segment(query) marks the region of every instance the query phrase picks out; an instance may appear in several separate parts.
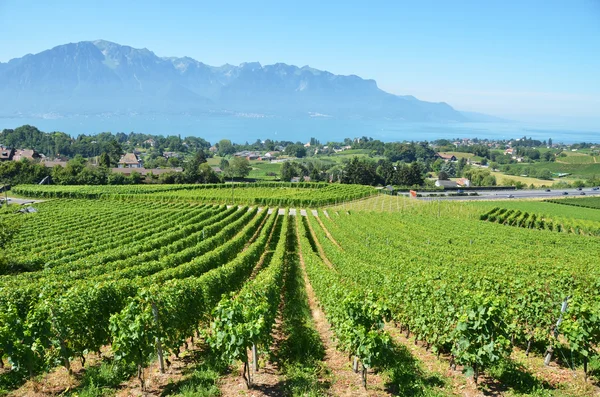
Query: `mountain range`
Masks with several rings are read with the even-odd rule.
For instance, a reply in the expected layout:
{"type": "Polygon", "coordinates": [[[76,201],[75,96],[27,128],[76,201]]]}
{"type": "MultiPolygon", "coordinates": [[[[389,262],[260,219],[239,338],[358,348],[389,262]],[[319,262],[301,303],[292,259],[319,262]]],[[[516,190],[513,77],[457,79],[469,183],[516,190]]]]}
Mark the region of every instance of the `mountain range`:
{"type": "Polygon", "coordinates": [[[393,95],[380,89],[375,81],[353,75],[343,76],[305,66],[301,67],[280,63],[264,66],[257,62],[243,63],[236,67],[228,64],[218,67],[210,66],[189,57],[160,57],[147,49],[138,49],[102,40],[64,44],[36,54],[29,54],[0,65],[0,117],[37,116],[46,114],[73,115],[151,113],[158,114],[198,114],[215,113],[261,117],[266,116],[332,117],[345,118],[380,118],[411,121],[476,121],[465,113],[459,112],[447,104],[421,101],[412,96],[393,95]]]}

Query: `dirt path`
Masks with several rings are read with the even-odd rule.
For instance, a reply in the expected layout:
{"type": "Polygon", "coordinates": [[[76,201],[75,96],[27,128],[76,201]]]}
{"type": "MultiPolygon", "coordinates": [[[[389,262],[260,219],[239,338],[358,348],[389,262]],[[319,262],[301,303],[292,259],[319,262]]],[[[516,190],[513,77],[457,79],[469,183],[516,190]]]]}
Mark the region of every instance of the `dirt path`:
{"type": "MultiPolygon", "coordinates": [[[[388,324],[386,329],[392,337],[395,342],[404,346],[419,360],[428,371],[440,374],[449,380],[451,389],[454,394],[470,397],[479,396],[504,396],[509,389],[501,380],[495,379],[485,374],[479,378],[480,389],[475,384],[473,379],[462,374],[462,368],[458,365],[455,371],[449,368],[450,357],[444,356],[439,358],[432,352],[427,350],[422,343],[415,344],[413,338],[406,338],[405,334],[392,325],[388,324]]],[[[515,372],[506,374],[507,379],[519,377],[523,383],[529,382],[532,389],[534,384],[547,389],[558,389],[566,391],[568,395],[579,396],[600,396],[600,388],[590,382],[584,382],[582,371],[574,375],[570,369],[561,367],[553,361],[550,366],[544,366],[543,358],[532,355],[526,357],[525,352],[518,348],[514,348],[511,358],[516,368],[515,372]]],[[[533,393],[534,389],[521,392],[533,393]]]]}
{"type": "Polygon", "coordinates": [[[300,265],[306,288],[309,303],[316,329],[319,334],[325,349],[325,356],[324,360],[327,366],[332,371],[333,379],[330,388],[331,393],[336,396],[350,397],[377,396],[389,396],[390,394],[384,390],[384,382],[379,375],[369,371],[367,379],[367,391],[362,387],[360,375],[353,372],[350,361],[346,355],[340,352],[335,348],[334,337],[332,330],[317,302],[316,297],[306,273],[305,264],[301,250],[299,250],[299,255],[300,265]]]}
{"type": "Polygon", "coordinates": [[[40,378],[28,381],[9,395],[14,396],[48,396],[60,394],[79,385],[81,379],[85,372],[87,367],[99,364],[106,357],[110,355],[110,347],[101,348],[102,355],[100,358],[96,353],[86,354],[86,365],[85,369],[81,364],[79,359],[72,360],[70,364],[72,372],[71,376],[63,365],[58,367],[45,374],[40,378]]]}
{"type": "Polygon", "coordinates": [[[273,327],[272,336],[273,340],[268,354],[259,354],[259,367],[257,372],[253,371],[252,366],[253,360],[252,353],[248,351],[248,362],[251,367],[252,388],[248,388],[245,380],[242,376],[244,365],[243,363],[236,365],[233,371],[219,380],[219,387],[222,397],[236,397],[242,395],[256,397],[272,397],[283,396],[281,377],[279,368],[275,361],[271,361],[285,337],[282,328],[282,322],[281,315],[284,302],[285,291],[282,290],[280,297],[280,302],[277,316],[273,327]]]}
{"type": "MultiPolygon", "coordinates": [[[[333,264],[327,257],[324,251],[324,250],[319,242],[310,222],[307,221],[306,223],[309,233],[310,233],[319,253],[319,255],[323,261],[330,269],[335,270],[336,270],[334,265],[333,264]]],[[[301,257],[301,252],[300,255],[301,257]]]]}
{"type": "MultiPolygon", "coordinates": [[[[231,373],[221,378],[219,382],[219,388],[223,397],[236,397],[242,395],[256,397],[266,397],[283,396],[281,385],[281,381],[279,373],[279,369],[276,364],[263,355],[259,359],[259,370],[255,374],[251,368],[253,385],[251,389],[248,388],[245,381],[242,377],[243,364],[237,365],[231,373]]],[[[276,330],[274,333],[274,343],[272,350],[276,349],[277,341],[281,339],[281,334],[278,330],[280,325],[276,323],[276,330]]],[[[252,366],[252,357],[249,353],[249,362],[252,366]]]]}
{"type": "MultiPolygon", "coordinates": [[[[268,220],[269,218],[268,213],[263,219],[257,230],[254,234],[248,241],[244,247],[242,251],[242,252],[246,251],[253,242],[257,239],[261,232],[264,226],[268,220]]],[[[256,216],[260,216],[258,211],[256,216]]]]}
{"type": "Polygon", "coordinates": [[[473,380],[464,376],[461,372],[462,368],[458,365],[456,371],[449,368],[449,360],[442,359],[438,359],[436,355],[430,351],[426,351],[425,347],[421,346],[420,344],[416,345],[412,339],[408,338],[397,328],[392,325],[387,324],[385,328],[392,338],[394,342],[407,348],[410,352],[423,366],[428,372],[437,373],[445,377],[451,385],[450,387],[455,394],[467,397],[490,395],[495,394],[485,394],[477,388],[473,380]]]}
{"type": "Polygon", "coordinates": [[[318,222],[322,228],[326,235],[339,249],[343,251],[343,249],[340,244],[336,241],[319,217],[315,217],[315,218],[318,222]]]}

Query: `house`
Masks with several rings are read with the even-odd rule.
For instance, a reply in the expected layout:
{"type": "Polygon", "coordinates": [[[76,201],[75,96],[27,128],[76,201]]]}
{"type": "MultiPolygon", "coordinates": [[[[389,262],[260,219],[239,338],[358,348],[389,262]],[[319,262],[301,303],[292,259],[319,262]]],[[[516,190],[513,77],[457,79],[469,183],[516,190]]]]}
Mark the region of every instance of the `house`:
{"type": "Polygon", "coordinates": [[[303,181],[306,182],[311,182],[311,180],[310,176],[303,176],[303,181]]]}
{"type": "Polygon", "coordinates": [[[145,141],[144,140],[143,144],[148,145],[151,147],[154,147],[156,143],[155,140],[151,139],[149,139],[145,141]]]}
{"type": "Polygon", "coordinates": [[[133,153],[126,153],[126,154],[122,156],[118,164],[118,168],[142,168],[142,161],[133,153]]]}
{"type": "Polygon", "coordinates": [[[466,178],[459,178],[456,182],[457,185],[463,187],[470,187],[470,180],[466,178]]]}
{"type": "Polygon", "coordinates": [[[514,149],[513,148],[509,148],[504,151],[504,155],[510,155],[512,156],[514,152],[514,149]]]}
{"type": "Polygon", "coordinates": [[[174,158],[180,158],[182,157],[180,153],[174,152],[163,152],[163,157],[167,158],[165,159],[174,158]]]}
{"type": "Polygon", "coordinates": [[[300,181],[300,177],[294,177],[292,178],[291,178],[290,182],[295,183],[301,182],[300,181]]]}
{"type": "Polygon", "coordinates": [[[435,186],[438,187],[443,187],[444,189],[449,188],[454,188],[458,187],[457,182],[449,180],[436,180],[435,182],[435,186]]]}
{"type": "Polygon", "coordinates": [[[446,162],[450,161],[453,162],[457,161],[457,160],[456,156],[452,155],[444,154],[440,152],[438,152],[437,155],[438,157],[446,162]]]}
{"type": "Polygon", "coordinates": [[[256,154],[250,154],[246,156],[246,159],[249,160],[259,160],[260,158],[260,156],[256,154]]]}
{"type": "Polygon", "coordinates": [[[219,150],[218,149],[217,147],[213,145],[213,147],[212,145],[209,149],[210,152],[215,153],[219,150]]]}
{"type": "Polygon", "coordinates": [[[310,142],[309,142],[305,144],[304,143],[304,147],[307,148],[311,146],[310,142]]]}
{"type": "Polygon", "coordinates": [[[280,152],[278,151],[273,151],[265,153],[264,157],[267,159],[277,158],[279,156],[280,152]]]}
{"type": "Polygon", "coordinates": [[[27,159],[31,161],[32,161],[36,160],[40,158],[40,156],[35,150],[25,149],[19,149],[21,150],[16,150],[13,156],[13,160],[15,161],[19,161],[23,159],[27,159]]]}
{"type": "Polygon", "coordinates": [[[219,167],[211,167],[213,171],[217,174],[221,174],[223,172],[221,168],[219,167]]]}
{"type": "Polygon", "coordinates": [[[141,167],[120,167],[118,168],[112,168],[112,172],[117,173],[123,174],[125,176],[130,176],[134,171],[142,175],[142,176],[146,176],[151,173],[154,175],[158,175],[173,172],[181,172],[184,170],[181,168],[162,168],[148,169],[141,167]]]}
{"type": "Polygon", "coordinates": [[[67,161],[55,160],[51,160],[45,159],[41,161],[41,164],[48,168],[51,168],[55,166],[62,166],[63,168],[66,167],[67,163],[67,161]]]}
{"type": "Polygon", "coordinates": [[[9,161],[13,159],[14,153],[14,149],[4,148],[6,147],[1,146],[0,149],[0,161],[9,161]]]}

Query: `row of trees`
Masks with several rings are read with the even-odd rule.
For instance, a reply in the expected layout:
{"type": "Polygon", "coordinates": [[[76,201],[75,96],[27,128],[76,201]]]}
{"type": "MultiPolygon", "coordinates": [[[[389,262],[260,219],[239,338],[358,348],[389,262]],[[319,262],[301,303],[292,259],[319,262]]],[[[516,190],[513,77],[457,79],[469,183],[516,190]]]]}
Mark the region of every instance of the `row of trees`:
{"type": "Polygon", "coordinates": [[[14,129],[5,129],[0,132],[0,142],[7,147],[33,149],[50,157],[56,157],[63,156],[69,158],[80,155],[86,158],[98,156],[103,153],[108,153],[112,157],[116,156],[118,163],[118,158],[125,150],[130,152],[137,147],[143,147],[161,153],[167,150],[185,153],[193,153],[199,150],[206,150],[210,147],[210,143],[202,138],[194,137],[187,137],[183,139],[179,136],[168,136],[133,133],[115,133],[105,132],[93,135],[82,134],[74,138],[63,132],[54,132],[46,133],[31,125],[25,125],[14,129]]]}
{"type": "Polygon", "coordinates": [[[326,163],[316,161],[296,162],[289,161],[282,164],[280,175],[281,181],[289,181],[295,177],[310,177],[312,182],[320,181],[337,182],[346,184],[379,185],[388,185],[415,186],[424,184],[426,170],[425,166],[417,162],[408,163],[400,162],[394,163],[386,159],[377,161],[364,157],[355,157],[344,163],[328,167],[326,163]]]}

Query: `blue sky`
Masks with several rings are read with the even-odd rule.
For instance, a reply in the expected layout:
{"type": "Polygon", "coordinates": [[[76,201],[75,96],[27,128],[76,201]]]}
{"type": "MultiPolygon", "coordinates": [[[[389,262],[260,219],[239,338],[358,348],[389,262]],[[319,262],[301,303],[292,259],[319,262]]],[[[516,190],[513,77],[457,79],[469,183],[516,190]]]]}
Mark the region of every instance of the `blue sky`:
{"type": "Polygon", "coordinates": [[[264,64],[283,62],[301,66],[306,65],[340,74],[353,74],[376,80],[382,89],[397,94],[411,94],[423,100],[444,101],[461,110],[477,111],[520,120],[600,120],[600,0],[442,1],[421,0],[363,1],[218,1],[148,0],[144,1],[22,0],[0,0],[0,61],[38,52],[60,44],[100,38],[141,48],[146,47],[160,56],[189,56],[212,65],[231,64],[257,60],[264,64]]]}

